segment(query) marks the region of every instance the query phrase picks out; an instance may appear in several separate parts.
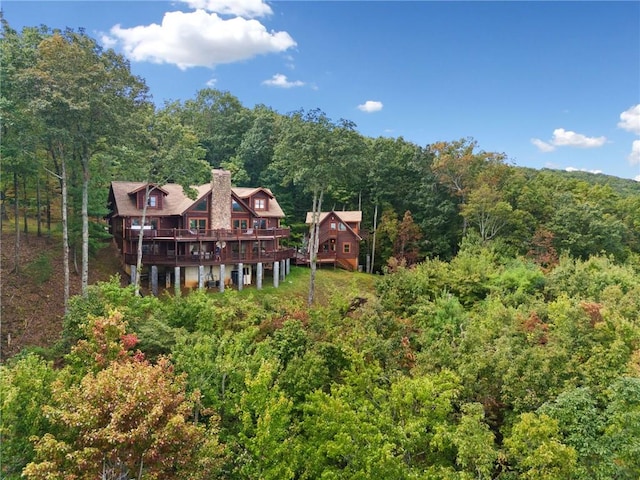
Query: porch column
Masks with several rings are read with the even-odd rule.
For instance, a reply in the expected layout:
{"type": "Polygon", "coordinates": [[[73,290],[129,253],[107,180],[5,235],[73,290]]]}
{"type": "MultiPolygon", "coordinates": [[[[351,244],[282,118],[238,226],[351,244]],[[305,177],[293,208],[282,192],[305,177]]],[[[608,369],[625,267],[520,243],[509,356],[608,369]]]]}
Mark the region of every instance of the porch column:
{"type": "Polygon", "coordinates": [[[280,268],[280,264],[278,261],[274,261],[273,266],[273,283],[275,288],[278,288],[279,284],[280,276],[279,270],[280,268]]]}
{"type": "Polygon", "coordinates": [[[176,296],[180,296],[181,294],[181,290],[180,286],[181,280],[181,267],[174,267],[174,291],[176,296]]]}
{"type": "Polygon", "coordinates": [[[151,268],[151,275],[150,279],[151,283],[151,287],[152,295],[154,296],[158,296],[158,268],[156,265],[152,265],[151,268]]]}
{"type": "Polygon", "coordinates": [[[136,265],[130,265],[130,284],[134,284],[136,283],[137,273],[137,269],[136,265]]]}
{"type": "Polygon", "coordinates": [[[259,290],[263,289],[262,288],[263,272],[263,266],[262,262],[258,262],[256,266],[256,288],[259,290]]]}
{"type": "Polygon", "coordinates": [[[286,269],[286,275],[289,275],[290,273],[290,263],[291,259],[289,258],[288,257],[285,261],[286,269]]]}
{"type": "Polygon", "coordinates": [[[283,281],[285,280],[285,273],[286,269],[285,264],[285,260],[281,260],[280,263],[280,280],[283,281]]]}
{"type": "Polygon", "coordinates": [[[204,287],[204,267],[203,265],[199,265],[198,268],[198,287],[201,291],[204,287]]]}
{"type": "Polygon", "coordinates": [[[219,292],[224,292],[225,286],[225,264],[221,263],[219,267],[220,269],[219,292]]]}
{"type": "Polygon", "coordinates": [[[243,288],[244,279],[243,278],[243,263],[239,263],[238,265],[237,263],[238,274],[237,278],[238,284],[238,289],[240,292],[243,288]]]}

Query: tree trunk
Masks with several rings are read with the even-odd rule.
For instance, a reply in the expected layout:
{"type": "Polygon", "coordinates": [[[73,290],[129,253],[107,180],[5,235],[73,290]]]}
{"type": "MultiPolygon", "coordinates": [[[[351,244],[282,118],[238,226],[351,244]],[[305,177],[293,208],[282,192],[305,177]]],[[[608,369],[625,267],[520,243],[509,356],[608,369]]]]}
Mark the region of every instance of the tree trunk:
{"type": "Polygon", "coordinates": [[[82,256],[81,279],[81,291],[83,296],[86,297],[88,292],[89,253],[89,238],[88,215],[88,198],[89,180],[88,155],[85,155],[82,159],[82,204],[81,208],[82,222],[82,256]]]}
{"type": "Polygon", "coordinates": [[[61,173],[60,178],[62,198],[62,205],[61,209],[62,219],[63,241],[63,259],[64,281],[64,307],[65,315],[68,311],[68,305],[70,293],[69,251],[69,240],[68,217],[68,198],[67,185],[66,162],[64,158],[60,158],[61,173]]]}
{"type": "Polygon", "coordinates": [[[23,178],[23,226],[26,240],[28,233],[28,202],[27,187],[26,174],[23,178]]]}
{"type": "Polygon", "coordinates": [[[47,180],[46,187],[46,195],[45,200],[46,198],[46,209],[47,229],[48,237],[51,238],[51,199],[49,186],[49,182],[47,180]]]}
{"type": "Polygon", "coordinates": [[[375,260],[376,239],[377,229],[377,221],[378,203],[376,202],[374,210],[373,229],[372,249],[371,256],[371,260],[368,273],[372,274],[374,270],[375,260]]]}
{"type": "Polygon", "coordinates": [[[40,179],[40,172],[38,171],[36,179],[36,192],[37,214],[37,236],[40,237],[42,236],[41,223],[42,223],[41,206],[41,202],[40,179]]]}
{"type": "Polygon", "coordinates": [[[20,245],[20,239],[19,216],[19,204],[18,187],[19,185],[17,172],[14,171],[13,175],[14,197],[14,210],[15,232],[14,255],[14,272],[18,273],[20,269],[19,259],[20,245]]]}
{"type": "Polygon", "coordinates": [[[146,215],[149,198],[151,191],[154,189],[150,187],[149,183],[147,183],[145,190],[144,202],[142,214],[142,217],[140,221],[140,228],[138,240],[137,251],[136,271],[136,275],[134,281],[135,296],[140,296],[140,281],[142,265],[142,252],[144,232],[144,226],[146,219],[146,215]]]}
{"type": "Polygon", "coordinates": [[[310,230],[310,244],[309,248],[310,256],[310,278],[308,298],[308,306],[312,305],[314,301],[315,291],[315,282],[317,267],[317,257],[319,246],[319,217],[321,209],[323,194],[323,190],[320,190],[320,192],[314,191],[313,197],[312,214],[312,220],[310,230]]]}

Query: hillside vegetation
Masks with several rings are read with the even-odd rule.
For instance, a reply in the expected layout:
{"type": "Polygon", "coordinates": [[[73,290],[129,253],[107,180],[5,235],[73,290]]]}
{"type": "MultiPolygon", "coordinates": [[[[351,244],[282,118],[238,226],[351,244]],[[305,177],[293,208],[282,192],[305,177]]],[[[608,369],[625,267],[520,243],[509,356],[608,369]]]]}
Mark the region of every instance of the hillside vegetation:
{"type": "Polygon", "coordinates": [[[320,269],[317,286],[322,302],[309,309],[305,304],[308,269],[295,268],[282,287],[211,294],[197,291],[184,296],[139,297],[113,280],[90,287],[87,297],[75,296],[65,319],[62,340],[54,349],[20,355],[2,368],[2,449],[4,478],[48,478],[60,471],[91,479],[107,473],[144,471],[144,478],[395,478],[469,479],[473,478],[636,479],[640,473],[636,439],[640,434],[640,262],[621,265],[602,255],[583,260],[562,256],[556,266],[544,270],[530,261],[508,257],[476,241],[466,241],[453,261],[430,260],[410,269],[400,266],[383,277],[320,269]],[[48,358],[62,356],[55,367],[48,358]]]}

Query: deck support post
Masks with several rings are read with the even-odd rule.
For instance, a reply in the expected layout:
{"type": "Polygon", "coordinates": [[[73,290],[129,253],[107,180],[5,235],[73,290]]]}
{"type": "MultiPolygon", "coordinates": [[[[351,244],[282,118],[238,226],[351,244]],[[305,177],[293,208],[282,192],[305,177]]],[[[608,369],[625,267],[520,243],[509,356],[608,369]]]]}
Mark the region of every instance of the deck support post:
{"type": "Polygon", "coordinates": [[[220,269],[220,273],[219,290],[220,292],[224,292],[225,286],[225,264],[221,263],[219,267],[220,269]]]}
{"type": "Polygon", "coordinates": [[[181,267],[174,267],[174,291],[176,296],[180,296],[181,294],[181,290],[180,286],[181,280],[181,267]]]}
{"type": "Polygon", "coordinates": [[[136,283],[137,273],[137,269],[136,265],[130,265],[130,284],[134,284],[136,283]]]}
{"type": "Polygon", "coordinates": [[[291,260],[292,259],[288,258],[285,260],[286,270],[286,275],[289,275],[290,273],[290,264],[291,260]]]}
{"type": "Polygon", "coordinates": [[[259,290],[263,289],[262,288],[263,274],[263,266],[262,262],[258,262],[256,266],[256,288],[259,290]]]}
{"type": "Polygon", "coordinates": [[[199,265],[198,268],[198,287],[200,290],[204,289],[204,267],[203,265],[199,265]]]}
{"type": "Polygon", "coordinates": [[[158,268],[156,265],[152,265],[151,268],[151,274],[150,278],[152,295],[154,296],[158,296],[158,268]]]}
{"type": "Polygon", "coordinates": [[[281,260],[280,263],[280,280],[283,281],[285,280],[286,273],[285,260],[281,260]]]}
{"type": "Polygon", "coordinates": [[[279,261],[274,261],[273,266],[273,283],[275,288],[278,288],[279,284],[280,276],[280,265],[279,261]]]}
{"type": "Polygon", "coordinates": [[[237,286],[239,292],[243,289],[244,278],[243,280],[243,263],[238,263],[237,265],[237,269],[238,275],[237,278],[238,284],[237,286]]]}

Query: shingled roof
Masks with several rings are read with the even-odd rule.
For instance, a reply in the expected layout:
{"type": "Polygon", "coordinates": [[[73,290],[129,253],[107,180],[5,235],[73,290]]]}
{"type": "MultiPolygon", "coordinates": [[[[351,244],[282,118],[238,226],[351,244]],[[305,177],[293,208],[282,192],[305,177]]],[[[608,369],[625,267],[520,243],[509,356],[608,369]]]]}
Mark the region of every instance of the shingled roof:
{"type": "MultiPolygon", "coordinates": [[[[331,211],[329,212],[320,212],[319,219],[319,223],[321,223],[325,220],[327,216],[333,213],[345,223],[349,223],[360,222],[362,219],[362,211],[331,211]]],[[[312,224],[312,216],[313,212],[307,212],[306,220],[306,224],[312,224]]]]}
{"type": "MultiPolygon", "coordinates": [[[[362,238],[348,223],[356,223],[361,221],[362,217],[362,211],[331,211],[329,212],[320,212],[319,216],[318,225],[322,224],[325,219],[330,215],[333,214],[341,220],[345,225],[348,230],[354,234],[357,238],[361,240],[362,238]]],[[[311,225],[313,212],[307,212],[306,220],[306,224],[311,225]]]]}
{"type": "MultiPolygon", "coordinates": [[[[196,199],[190,199],[184,192],[182,187],[177,184],[165,184],[155,190],[164,194],[162,209],[153,209],[153,216],[167,216],[182,215],[191,207],[211,192],[211,183],[191,187],[197,191],[196,199]]],[[[142,212],[137,207],[135,193],[146,187],[146,183],[126,181],[112,181],[111,185],[112,197],[114,205],[114,211],[116,215],[128,217],[139,216],[142,212]]],[[[266,188],[253,188],[241,187],[232,189],[232,193],[242,200],[247,199],[261,190],[270,197],[268,204],[270,210],[253,212],[258,216],[263,217],[284,218],[284,213],[270,190],[266,188]]]]}
{"type": "Polygon", "coordinates": [[[264,192],[269,198],[268,205],[269,209],[265,211],[258,211],[252,210],[255,215],[261,217],[283,218],[285,217],[284,213],[270,189],[262,187],[232,187],[232,192],[240,199],[245,200],[260,192],[264,192]]]}

